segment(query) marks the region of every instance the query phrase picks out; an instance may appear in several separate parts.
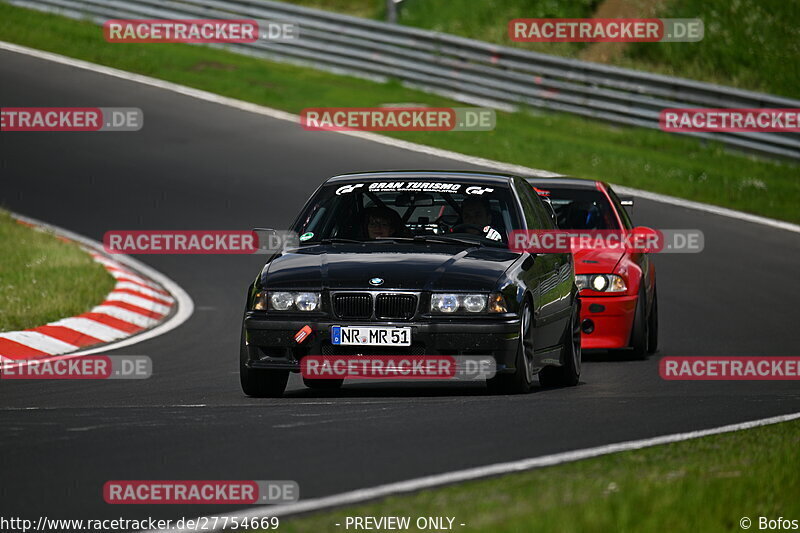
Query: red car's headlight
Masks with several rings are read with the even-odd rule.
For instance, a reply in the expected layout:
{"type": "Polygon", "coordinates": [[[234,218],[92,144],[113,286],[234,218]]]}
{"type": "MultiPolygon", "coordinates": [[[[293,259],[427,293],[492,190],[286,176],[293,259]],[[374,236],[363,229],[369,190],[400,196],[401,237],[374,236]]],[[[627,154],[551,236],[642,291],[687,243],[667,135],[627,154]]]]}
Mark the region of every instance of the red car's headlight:
{"type": "Polygon", "coordinates": [[[576,284],[579,290],[590,289],[599,292],[605,292],[614,293],[627,291],[627,287],[624,278],[615,274],[582,274],[576,276],[576,284]]]}

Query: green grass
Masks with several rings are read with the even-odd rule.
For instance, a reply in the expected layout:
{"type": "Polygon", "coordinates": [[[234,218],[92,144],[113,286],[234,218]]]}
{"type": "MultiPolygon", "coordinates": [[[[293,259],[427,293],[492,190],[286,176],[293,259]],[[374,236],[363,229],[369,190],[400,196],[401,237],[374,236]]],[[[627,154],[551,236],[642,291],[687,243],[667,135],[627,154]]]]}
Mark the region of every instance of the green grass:
{"type": "MultiPolygon", "coordinates": [[[[588,460],[389,498],[376,502],[293,519],[281,520],[280,531],[290,533],[345,531],[345,518],[363,516],[410,516],[413,522],[419,516],[455,516],[454,531],[506,533],[552,532],[681,533],[740,532],[740,518],[747,517],[754,521],[751,530],[758,531],[758,517],[800,519],[800,478],[797,474],[800,469],[800,422],[794,421],[749,430],[605,456],[588,460]]],[[[412,526],[408,531],[420,531],[412,526]]]]}
{"type": "Polygon", "coordinates": [[[0,209],[0,331],[17,331],[38,326],[67,317],[78,315],[101,303],[114,286],[114,280],[101,265],[93,261],[89,255],[75,244],[62,241],[51,234],[35,230],[18,223],[7,213],[0,209]]]}
{"type": "MultiPolygon", "coordinates": [[[[512,41],[508,36],[507,24],[510,20],[516,18],[589,18],[602,0],[450,0],[443,1],[431,0],[404,0],[400,5],[398,22],[403,25],[447,33],[494,43],[546,53],[575,57],[586,47],[587,43],[522,43],[512,41]]],[[[287,0],[288,3],[360,17],[386,21],[385,1],[381,0],[287,0]]]]}
{"type": "Polygon", "coordinates": [[[653,46],[648,43],[637,43],[630,46],[620,64],[626,66],[755,90],[796,98],[800,98],[800,73],[796,67],[800,51],[800,2],[780,0],[671,0],[659,14],[663,18],[701,18],[705,25],[705,39],[698,43],[673,43],[653,46]]]}
{"type": "MultiPolygon", "coordinates": [[[[612,60],[612,64],[799,98],[800,94],[797,69],[792,67],[800,55],[800,3],[793,0],[661,0],[655,16],[665,18],[701,18],[705,25],[705,39],[698,43],[639,43],[630,45],[622,56],[612,60]]],[[[603,0],[405,0],[401,5],[399,23],[550,54],[577,58],[588,45],[584,43],[518,43],[510,40],[507,33],[508,21],[515,18],[574,18],[591,17],[603,0]]],[[[385,12],[383,0],[289,0],[289,2],[358,16],[383,20],[385,12]]],[[[652,16],[647,9],[655,1],[639,0],[643,16],[652,16]]]]}
{"type": "MultiPolygon", "coordinates": [[[[653,130],[613,126],[569,115],[539,112],[498,113],[496,130],[489,132],[401,132],[387,134],[394,137],[467,154],[584,177],[588,177],[723,206],[794,222],[800,222],[800,167],[727,152],[718,144],[705,145],[693,139],[653,130]]],[[[278,63],[273,63],[212,48],[177,44],[112,44],[104,41],[99,27],[92,24],[15,7],[0,3],[0,39],[124,69],[296,113],[307,107],[338,106],[374,106],[390,103],[410,102],[438,106],[464,106],[437,96],[405,88],[396,82],[382,84],[278,63]]]]}

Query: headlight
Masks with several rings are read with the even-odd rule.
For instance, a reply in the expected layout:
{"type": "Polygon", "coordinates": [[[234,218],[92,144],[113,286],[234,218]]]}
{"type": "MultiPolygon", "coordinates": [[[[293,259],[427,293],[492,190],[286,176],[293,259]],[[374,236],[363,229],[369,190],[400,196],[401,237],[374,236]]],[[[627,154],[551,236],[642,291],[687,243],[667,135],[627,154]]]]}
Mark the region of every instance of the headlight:
{"type": "Polygon", "coordinates": [[[454,313],[458,312],[467,313],[489,313],[508,312],[502,295],[498,293],[486,294],[465,294],[443,293],[433,293],[431,296],[431,312],[438,313],[454,313]]]}
{"type": "Polygon", "coordinates": [[[487,302],[487,297],[484,295],[467,295],[463,297],[462,302],[463,307],[469,312],[475,312],[475,313],[483,311],[485,309],[487,302]]]}
{"type": "Polygon", "coordinates": [[[460,296],[455,294],[433,294],[431,297],[431,312],[452,313],[457,311],[460,306],[460,301],[459,303],[460,296]]]}
{"type": "Polygon", "coordinates": [[[309,312],[318,310],[321,306],[321,294],[312,292],[296,292],[282,291],[274,292],[260,291],[255,296],[252,307],[253,310],[290,311],[296,311],[309,312]]]}
{"type": "Polygon", "coordinates": [[[270,296],[271,309],[281,311],[289,310],[293,306],[294,302],[294,297],[292,293],[286,292],[274,292],[270,296]]]}
{"type": "Polygon", "coordinates": [[[597,275],[590,278],[590,286],[593,290],[601,292],[605,290],[609,285],[608,279],[604,276],[597,275]]]}
{"type": "Polygon", "coordinates": [[[621,292],[625,292],[627,288],[625,281],[621,276],[613,274],[584,274],[580,275],[576,275],[576,284],[579,290],[590,289],[599,292],[607,292],[612,293],[621,292]]]}
{"type": "Polygon", "coordinates": [[[314,311],[319,307],[320,295],[317,293],[302,292],[304,293],[299,293],[295,296],[294,301],[296,308],[301,311],[314,311]]]}

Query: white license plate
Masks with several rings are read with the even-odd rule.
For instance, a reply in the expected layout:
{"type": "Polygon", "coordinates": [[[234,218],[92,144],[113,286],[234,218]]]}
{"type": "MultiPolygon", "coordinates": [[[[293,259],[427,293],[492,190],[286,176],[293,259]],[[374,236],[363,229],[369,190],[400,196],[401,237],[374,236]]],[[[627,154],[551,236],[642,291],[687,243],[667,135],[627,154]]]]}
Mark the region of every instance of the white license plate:
{"type": "Polygon", "coordinates": [[[411,346],[411,328],[405,327],[331,326],[331,342],[335,345],[356,345],[379,346],[411,346]]]}

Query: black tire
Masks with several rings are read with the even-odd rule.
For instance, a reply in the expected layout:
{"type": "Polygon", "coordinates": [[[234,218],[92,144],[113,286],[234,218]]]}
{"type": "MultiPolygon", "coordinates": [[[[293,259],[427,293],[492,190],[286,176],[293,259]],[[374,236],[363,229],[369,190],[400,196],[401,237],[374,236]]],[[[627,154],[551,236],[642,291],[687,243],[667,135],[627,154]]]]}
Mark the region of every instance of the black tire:
{"type": "Polygon", "coordinates": [[[646,359],[648,352],[648,322],[646,312],[646,292],[642,284],[639,290],[631,335],[630,345],[632,349],[631,355],[633,359],[646,359]]]}
{"type": "Polygon", "coordinates": [[[303,381],[306,387],[313,389],[322,390],[330,390],[339,389],[342,385],[345,379],[308,379],[304,377],[303,381]]]}
{"type": "Polygon", "coordinates": [[[490,392],[502,394],[522,394],[530,391],[534,375],[532,371],[534,349],[533,344],[532,312],[530,303],[526,298],[520,311],[520,331],[515,362],[515,370],[513,374],[497,374],[494,378],[487,380],[487,386],[490,392]]]}
{"type": "Polygon", "coordinates": [[[658,349],[658,305],[656,288],[654,285],[653,294],[653,301],[651,307],[650,314],[648,318],[648,329],[647,352],[649,354],[654,354],[658,349]]]}
{"type": "Polygon", "coordinates": [[[581,344],[580,313],[580,300],[576,299],[568,326],[564,333],[562,344],[564,348],[562,365],[558,367],[545,367],[539,373],[539,379],[541,387],[557,387],[574,386],[579,383],[581,372],[582,353],[581,344]]]}
{"type": "Polygon", "coordinates": [[[243,329],[240,344],[240,382],[243,392],[248,396],[260,398],[271,397],[281,397],[285,390],[288,381],[289,371],[277,370],[255,369],[251,369],[246,366],[248,358],[247,349],[244,338],[244,331],[243,329]]]}

